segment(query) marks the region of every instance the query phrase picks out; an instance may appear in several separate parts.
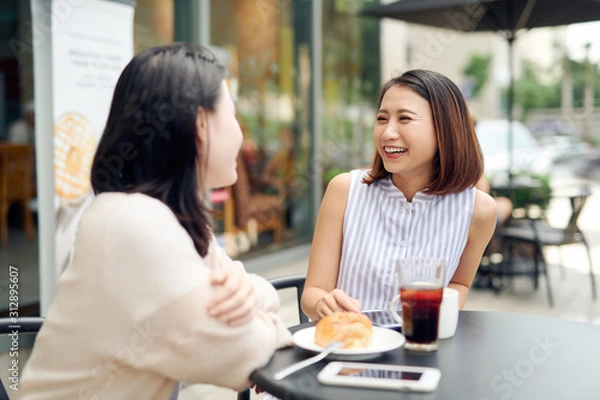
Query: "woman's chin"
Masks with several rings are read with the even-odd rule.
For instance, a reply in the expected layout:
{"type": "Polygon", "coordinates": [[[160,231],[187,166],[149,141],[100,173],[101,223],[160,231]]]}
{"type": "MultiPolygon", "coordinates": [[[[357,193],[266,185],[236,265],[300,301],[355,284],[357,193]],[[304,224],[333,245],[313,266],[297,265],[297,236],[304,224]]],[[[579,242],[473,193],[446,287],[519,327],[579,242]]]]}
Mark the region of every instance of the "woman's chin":
{"type": "Polygon", "coordinates": [[[208,189],[214,189],[226,187],[231,186],[236,183],[238,179],[237,172],[235,172],[226,177],[224,176],[219,177],[219,179],[208,179],[206,183],[208,189]]]}
{"type": "Polygon", "coordinates": [[[218,187],[225,187],[234,185],[237,182],[238,178],[237,173],[227,179],[223,179],[220,186],[218,187]]]}

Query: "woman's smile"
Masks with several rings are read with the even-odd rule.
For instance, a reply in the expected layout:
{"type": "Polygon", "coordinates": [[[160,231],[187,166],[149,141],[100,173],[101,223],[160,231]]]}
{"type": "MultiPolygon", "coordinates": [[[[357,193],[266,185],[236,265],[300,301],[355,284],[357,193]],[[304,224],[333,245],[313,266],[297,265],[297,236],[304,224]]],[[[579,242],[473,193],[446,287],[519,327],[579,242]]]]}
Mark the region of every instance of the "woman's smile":
{"type": "Polygon", "coordinates": [[[407,152],[407,149],[404,147],[388,146],[384,146],[383,150],[384,150],[385,155],[384,153],[385,158],[392,159],[396,159],[400,157],[405,153],[407,152]]]}

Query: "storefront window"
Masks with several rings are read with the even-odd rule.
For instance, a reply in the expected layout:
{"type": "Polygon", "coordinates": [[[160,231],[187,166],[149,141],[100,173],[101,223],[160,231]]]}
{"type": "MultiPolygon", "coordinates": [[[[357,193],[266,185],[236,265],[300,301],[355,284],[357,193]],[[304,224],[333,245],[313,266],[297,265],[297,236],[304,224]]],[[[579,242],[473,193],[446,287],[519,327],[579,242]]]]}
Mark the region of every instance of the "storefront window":
{"type": "MultiPolygon", "coordinates": [[[[33,59],[32,52],[26,43],[31,43],[31,30],[29,1],[0,1],[0,248],[0,293],[8,293],[9,272],[19,275],[19,305],[23,315],[37,312],[39,291],[38,277],[37,218],[35,197],[34,158],[33,152],[34,140],[33,59]]],[[[0,316],[8,316],[8,297],[4,297],[0,310],[0,316]]]]}
{"type": "Polygon", "coordinates": [[[375,114],[376,97],[380,82],[379,49],[379,26],[377,20],[359,15],[360,10],[375,5],[378,1],[355,0],[349,1],[323,0],[323,89],[325,110],[323,124],[323,155],[324,184],[339,173],[370,164],[373,154],[371,135],[375,114]]]}
{"type": "MultiPolygon", "coordinates": [[[[20,316],[39,314],[39,285],[38,212],[34,162],[33,155],[20,162],[17,170],[12,160],[8,168],[2,161],[7,159],[4,150],[14,152],[15,142],[19,142],[19,146],[29,146],[34,154],[43,150],[35,148],[34,132],[52,135],[53,127],[34,127],[34,93],[32,15],[29,1],[3,0],[0,4],[0,167],[0,186],[10,188],[14,195],[8,200],[0,196],[0,262],[4,267],[0,272],[0,293],[7,293],[8,273],[10,267],[18,268],[20,316]],[[25,164],[31,175],[21,174],[25,164]],[[6,167],[11,171],[6,177],[6,167]]],[[[137,53],[151,46],[173,42],[174,36],[174,0],[136,0],[134,27],[134,52],[137,53]]],[[[41,27],[36,30],[36,46],[51,40],[50,34],[41,27]]],[[[7,315],[7,305],[2,303],[0,315],[7,315]]],[[[77,7],[74,1],[72,7],[77,7]]]]}
{"type": "MultiPolygon", "coordinates": [[[[377,1],[359,0],[321,0],[322,12],[323,96],[322,121],[314,121],[312,96],[314,92],[312,34],[314,1],[307,0],[210,0],[208,41],[228,67],[228,83],[236,104],[238,116],[245,138],[239,158],[239,183],[212,196],[213,205],[222,212],[215,214],[216,233],[231,256],[247,258],[311,240],[315,213],[314,170],[315,161],[323,166],[323,186],[335,174],[369,162],[373,152],[369,147],[375,96],[379,83],[378,22],[358,15],[359,10],[377,1]],[[322,154],[311,154],[314,124],[322,124],[322,154]]],[[[14,121],[26,120],[34,92],[33,51],[16,52],[8,44],[12,39],[31,44],[31,13],[29,1],[7,0],[0,4],[0,123],[0,141],[7,141],[9,127],[14,121]]],[[[197,0],[137,0],[134,15],[134,52],[138,53],[146,48],[175,41],[201,41],[198,34],[202,18],[197,0]]],[[[32,197],[24,205],[11,205],[7,214],[8,245],[0,248],[0,261],[4,265],[19,265],[22,272],[22,303],[36,302],[39,297],[38,245],[37,234],[29,229],[22,209],[27,207],[33,218],[33,227],[37,226],[34,185],[32,197]]],[[[51,126],[42,131],[52,132],[51,126]]]]}
{"type": "Polygon", "coordinates": [[[310,138],[309,117],[310,59],[309,55],[310,3],[306,1],[250,0],[211,1],[211,45],[227,53],[230,88],[236,102],[238,117],[245,138],[238,162],[238,182],[230,189],[231,196],[224,208],[224,222],[219,226],[226,250],[233,255],[251,254],[265,250],[272,250],[310,238],[311,223],[308,206],[308,158],[310,138]]]}
{"type": "Polygon", "coordinates": [[[135,55],[145,49],[155,46],[173,42],[174,34],[174,0],[136,0],[136,4],[134,16],[134,49],[135,55]]]}

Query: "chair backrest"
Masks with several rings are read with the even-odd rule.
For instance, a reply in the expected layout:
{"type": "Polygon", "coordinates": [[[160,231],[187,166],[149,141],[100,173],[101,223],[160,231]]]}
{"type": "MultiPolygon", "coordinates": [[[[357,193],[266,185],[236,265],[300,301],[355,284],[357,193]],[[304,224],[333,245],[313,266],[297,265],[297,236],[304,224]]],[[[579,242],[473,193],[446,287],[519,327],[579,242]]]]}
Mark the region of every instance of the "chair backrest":
{"type": "Polygon", "coordinates": [[[10,318],[0,318],[0,334],[9,334],[13,333],[17,331],[21,334],[34,334],[38,333],[44,321],[44,317],[30,317],[10,318]]]}
{"type": "Polygon", "coordinates": [[[301,299],[304,288],[306,277],[306,275],[302,274],[298,274],[270,279],[269,282],[278,290],[290,288],[296,288],[296,295],[298,314],[300,323],[305,323],[309,321],[308,317],[304,313],[301,308],[301,299]]]}
{"type": "Polygon", "coordinates": [[[226,231],[235,232],[239,230],[247,232],[251,231],[260,233],[267,231],[273,231],[273,240],[276,244],[281,242],[284,222],[282,218],[283,212],[285,205],[283,195],[277,194],[253,193],[248,165],[245,161],[241,152],[237,159],[237,171],[238,179],[229,189],[231,194],[230,199],[225,202],[225,227],[226,231]],[[250,228],[247,223],[251,221],[255,223],[254,227],[250,228]]]}
{"type": "Polygon", "coordinates": [[[11,201],[31,198],[33,194],[33,171],[34,167],[33,148],[30,144],[16,144],[4,143],[0,145],[0,201],[11,201]]]}
{"type": "MultiPolygon", "coordinates": [[[[36,334],[40,329],[44,321],[44,317],[21,317],[19,318],[0,318],[0,334],[4,335],[8,335],[16,333],[20,334],[36,334]]],[[[9,397],[3,384],[0,380],[0,399],[8,399],[9,397]]],[[[19,366],[22,370],[22,365],[19,366]]]]}
{"type": "MultiPolygon", "coordinates": [[[[298,313],[300,323],[310,322],[308,318],[303,312],[301,308],[301,299],[304,288],[306,277],[303,273],[296,275],[292,275],[270,279],[269,282],[274,286],[276,290],[281,290],[291,288],[296,288],[296,297],[298,313]]],[[[249,388],[243,391],[238,393],[237,400],[250,400],[251,397],[249,388]]]]}

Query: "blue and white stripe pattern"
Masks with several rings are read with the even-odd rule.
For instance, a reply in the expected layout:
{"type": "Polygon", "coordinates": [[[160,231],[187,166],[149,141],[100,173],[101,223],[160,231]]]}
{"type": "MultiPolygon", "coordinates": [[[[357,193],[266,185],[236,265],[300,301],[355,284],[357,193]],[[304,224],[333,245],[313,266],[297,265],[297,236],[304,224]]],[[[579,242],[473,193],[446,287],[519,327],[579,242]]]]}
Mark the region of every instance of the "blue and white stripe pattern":
{"type": "Polygon", "coordinates": [[[347,208],[345,213],[343,229],[343,242],[337,286],[352,297],[360,300],[362,310],[388,309],[392,298],[398,294],[395,263],[401,259],[411,257],[433,257],[446,259],[446,286],[455,272],[466,244],[473,208],[476,189],[472,187],[456,194],[437,196],[418,192],[409,204],[402,192],[394,186],[390,177],[368,185],[361,182],[367,174],[365,170],[352,170],[351,179],[347,208]]]}

